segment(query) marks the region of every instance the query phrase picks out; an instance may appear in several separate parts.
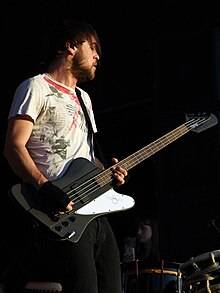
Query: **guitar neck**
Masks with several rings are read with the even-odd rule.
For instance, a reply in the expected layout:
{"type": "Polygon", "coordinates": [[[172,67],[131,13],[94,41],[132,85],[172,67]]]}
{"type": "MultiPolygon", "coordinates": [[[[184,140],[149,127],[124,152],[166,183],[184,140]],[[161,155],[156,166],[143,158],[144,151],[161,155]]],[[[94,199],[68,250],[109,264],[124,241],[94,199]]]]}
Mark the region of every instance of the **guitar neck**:
{"type": "MultiPolygon", "coordinates": [[[[173,142],[182,136],[190,131],[186,123],[185,123],[153,142],[134,153],[121,161],[116,165],[118,165],[126,169],[127,170],[129,170],[137,165],[154,154],[173,142]]],[[[107,169],[96,176],[96,179],[100,186],[104,186],[112,181],[112,172],[111,168],[107,169]]]]}
{"type": "MultiPolygon", "coordinates": [[[[188,121],[168,133],[164,135],[160,138],[144,147],[116,164],[128,170],[129,170],[137,165],[154,154],[173,142],[185,134],[192,130],[198,133],[207,129],[217,124],[218,122],[217,118],[214,114],[208,115],[204,113],[197,116],[192,115],[188,115],[188,121]]],[[[97,182],[101,187],[107,184],[112,182],[112,172],[111,167],[98,174],[95,178],[97,182]]]]}

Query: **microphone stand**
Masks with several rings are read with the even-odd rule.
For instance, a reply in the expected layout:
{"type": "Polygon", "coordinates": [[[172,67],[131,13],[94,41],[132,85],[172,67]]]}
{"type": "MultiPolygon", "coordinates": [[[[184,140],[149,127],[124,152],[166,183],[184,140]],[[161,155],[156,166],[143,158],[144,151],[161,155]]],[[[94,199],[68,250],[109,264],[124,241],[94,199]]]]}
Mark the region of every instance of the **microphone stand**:
{"type": "Polygon", "coordinates": [[[220,233],[220,229],[216,226],[215,221],[217,220],[211,220],[211,225],[215,228],[218,233],[220,233]]]}
{"type": "Polygon", "coordinates": [[[139,293],[139,260],[137,259],[135,259],[135,267],[136,281],[136,293],[139,293]]]}
{"type": "Polygon", "coordinates": [[[164,261],[162,258],[161,263],[161,272],[160,277],[161,275],[160,282],[160,287],[161,293],[163,289],[164,277],[164,261]]]}

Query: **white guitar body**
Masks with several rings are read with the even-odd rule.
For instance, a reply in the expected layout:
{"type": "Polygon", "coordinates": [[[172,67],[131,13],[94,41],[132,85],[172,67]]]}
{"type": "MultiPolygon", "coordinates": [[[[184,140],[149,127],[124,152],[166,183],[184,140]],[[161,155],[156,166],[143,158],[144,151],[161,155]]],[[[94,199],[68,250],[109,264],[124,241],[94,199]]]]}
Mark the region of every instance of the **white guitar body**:
{"type": "Polygon", "coordinates": [[[135,203],[134,199],[132,197],[115,192],[113,188],[110,189],[103,194],[101,195],[97,198],[93,200],[89,203],[76,211],[75,213],[81,215],[90,215],[105,214],[129,209],[133,207],[135,203]]]}

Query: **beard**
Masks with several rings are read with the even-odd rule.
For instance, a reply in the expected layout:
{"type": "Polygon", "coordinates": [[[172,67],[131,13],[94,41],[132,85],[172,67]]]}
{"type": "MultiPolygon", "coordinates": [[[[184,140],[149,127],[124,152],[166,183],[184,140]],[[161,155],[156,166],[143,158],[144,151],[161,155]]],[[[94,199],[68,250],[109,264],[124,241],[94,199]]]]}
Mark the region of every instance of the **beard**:
{"type": "Polygon", "coordinates": [[[86,58],[84,58],[83,54],[80,53],[82,52],[77,52],[73,61],[71,69],[72,74],[74,75],[77,80],[77,83],[80,84],[84,83],[93,79],[94,79],[95,75],[95,72],[93,66],[89,67],[85,63],[86,58]]]}

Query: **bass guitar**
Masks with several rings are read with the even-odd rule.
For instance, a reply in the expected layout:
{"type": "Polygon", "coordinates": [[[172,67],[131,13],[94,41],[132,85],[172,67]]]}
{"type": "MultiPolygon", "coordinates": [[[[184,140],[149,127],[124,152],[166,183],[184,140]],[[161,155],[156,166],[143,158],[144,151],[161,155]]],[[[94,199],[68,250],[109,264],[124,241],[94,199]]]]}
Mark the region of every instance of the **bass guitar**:
{"type": "MultiPolygon", "coordinates": [[[[113,188],[113,180],[111,167],[105,170],[101,170],[95,166],[85,158],[78,158],[73,160],[62,178],[53,181],[53,183],[63,190],[74,203],[73,209],[70,213],[59,214],[55,215],[44,210],[38,198],[37,193],[33,188],[26,184],[22,183],[18,183],[12,186],[10,193],[11,198],[31,216],[45,227],[54,232],[56,237],[61,240],[68,240],[76,243],[80,238],[88,224],[95,218],[101,215],[120,211],[124,211],[133,207],[135,203],[134,199],[130,196],[118,193],[113,188]]],[[[157,152],[178,139],[190,131],[194,131],[198,133],[207,129],[217,124],[218,120],[214,114],[209,114],[204,113],[197,115],[191,114],[186,116],[186,122],[155,141],[142,148],[116,164],[128,170],[134,167],[157,152]]]]}

